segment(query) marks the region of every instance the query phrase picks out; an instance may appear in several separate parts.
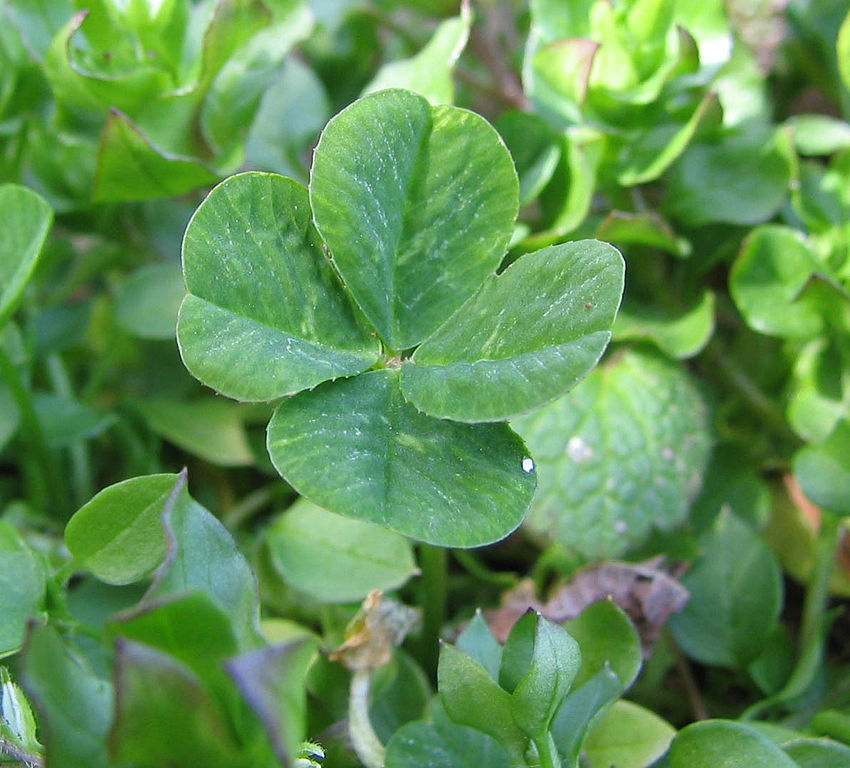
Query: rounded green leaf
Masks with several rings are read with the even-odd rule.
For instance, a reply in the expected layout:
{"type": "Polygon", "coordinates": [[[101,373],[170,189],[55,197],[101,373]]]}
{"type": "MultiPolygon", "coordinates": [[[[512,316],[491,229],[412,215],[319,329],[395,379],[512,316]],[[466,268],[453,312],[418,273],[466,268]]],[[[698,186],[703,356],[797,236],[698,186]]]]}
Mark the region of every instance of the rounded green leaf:
{"type": "Polygon", "coordinates": [[[435,705],[431,709],[432,722],[417,720],[404,725],[393,734],[388,743],[385,764],[387,768],[480,768],[509,768],[509,759],[505,752],[493,738],[480,731],[452,723],[439,706],[435,705]]]}
{"type": "Polygon", "coordinates": [[[370,93],[390,88],[404,88],[420,93],[433,104],[451,104],[454,100],[454,85],[452,77],[455,65],[467,43],[473,16],[469,5],[462,2],[459,16],[441,22],[426,45],[413,57],[388,63],[383,66],[363,92],[370,93]]]}
{"type": "Polygon", "coordinates": [[[50,207],[39,195],[24,187],[11,184],[0,185],[0,210],[4,223],[0,230],[0,327],[2,327],[15,310],[24,288],[32,274],[51,225],[53,215],[50,207]]]}
{"type": "Polygon", "coordinates": [[[797,764],[778,746],[763,735],[737,722],[721,720],[709,720],[690,725],[679,732],[672,744],[669,757],[670,768],[797,768],[797,764]]]}
{"type": "Polygon", "coordinates": [[[612,599],[595,602],[583,610],[581,614],[564,625],[565,629],[579,645],[581,657],[581,666],[574,682],[574,688],[578,689],[605,668],[613,669],[625,689],[629,687],[637,677],[642,664],[642,652],[640,638],[634,626],[624,611],[612,599]]]}
{"type": "Polygon", "coordinates": [[[588,764],[594,768],[607,768],[612,765],[618,768],[646,768],[665,753],[676,732],[675,728],[653,712],[630,701],[621,700],[614,703],[610,710],[591,726],[583,746],[588,764]]]}
{"type": "Polygon", "coordinates": [[[16,652],[21,646],[24,640],[27,621],[39,614],[45,591],[45,577],[44,568],[37,555],[30,549],[10,522],[0,519],[0,657],[16,652]]]}
{"type": "Polygon", "coordinates": [[[581,380],[596,365],[610,338],[610,330],[623,292],[624,264],[619,252],[609,244],[588,240],[554,246],[520,258],[498,276],[492,276],[475,296],[465,303],[452,318],[418,348],[402,373],[402,389],[406,398],[421,411],[437,417],[472,422],[501,420],[533,409],[559,397],[581,380]]]}
{"type": "Polygon", "coordinates": [[[232,768],[246,764],[218,702],[208,687],[190,667],[158,649],[130,640],[119,640],[116,646],[114,679],[116,689],[114,718],[109,740],[112,757],[121,764],[168,765],[180,768],[202,765],[212,768],[232,768]]]}
{"type": "Polygon", "coordinates": [[[142,338],[161,339],[170,339],[174,337],[178,311],[182,299],[185,292],[179,268],[175,261],[156,264],[147,265],[135,271],[120,285],[115,298],[116,321],[119,325],[133,334],[142,338]]]}
{"type": "Polygon", "coordinates": [[[466,425],[435,419],[420,413],[402,397],[397,370],[383,369],[320,387],[281,402],[268,427],[268,448],[273,462],[284,478],[304,496],[331,511],[380,524],[417,539],[444,546],[465,547],[479,546],[503,538],[520,524],[533,495],[536,482],[532,463],[521,440],[504,424],[466,425]]]}
{"type": "Polygon", "coordinates": [[[399,352],[418,344],[444,322],[500,263],[510,239],[518,208],[518,182],[510,154],[492,126],[472,112],[445,106],[431,107],[425,98],[403,90],[386,90],[360,99],[328,122],[316,149],[310,184],[310,197],[318,230],[330,248],[335,265],[353,296],[390,348],[399,352]]]}
{"type": "Polygon", "coordinates": [[[626,300],[617,317],[614,329],[615,341],[634,339],[645,339],[653,342],[667,355],[676,359],[686,359],[694,356],[702,350],[713,334],[715,321],[715,297],[712,291],[704,291],[694,304],[681,313],[672,313],[652,304],[626,300]]]}
{"type": "Polygon", "coordinates": [[[254,460],[249,444],[243,420],[243,406],[209,396],[202,399],[183,401],[166,398],[152,398],[134,401],[133,405],[141,414],[152,431],[177,446],[207,461],[224,466],[243,466],[252,464],[254,460]]]}
{"type": "Polygon", "coordinates": [[[799,768],[847,768],[850,764],[850,747],[828,739],[800,738],[782,744],[785,752],[792,758],[799,768]]]}
{"type": "Polygon", "coordinates": [[[183,267],[188,292],[178,318],[178,341],[185,366],[203,383],[232,398],[251,401],[269,400],[316,386],[323,381],[357,373],[376,362],[379,345],[360,327],[324,253],[312,224],[307,191],[294,181],[273,174],[249,173],[232,177],[216,187],[196,211],[188,227],[183,245],[183,267]]]}
{"type": "Polygon", "coordinates": [[[98,202],[109,202],[142,200],[183,195],[197,188],[213,185],[220,177],[197,160],[161,149],[126,115],[116,109],[112,109],[98,145],[97,167],[92,194],[93,199],[98,202]]]}
{"type": "Polygon", "coordinates": [[[742,130],[736,133],[729,133],[719,142],[692,144],[668,172],[667,212],[686,224],[696,226],[714,222],[724,222],[743,225],[754,225],[770,219],[786,199],[791,179],[791,166],[781,142],[789,140],[779,132],[766,137],[759,130],[742,130]]]}
{"type": "Polygon", "coordinates": [[[713,528],[701,541],[703,553],[681,580],[692,596],[683,610],[670,618],[670,627],[677,642],[689,656],[705,664],[743,669],[762,653],[776,625],[782,604],[782,574],[776,558],[767,546],[750,527],[725,510],[718,517],[713,528]]]}
{"type": "Polygon", "coordinates": [[[768,225],[755,229],[746,241],[730,273],[730,292],[736,304],[750,327],[762,333],[787,338],[810,338],[818,334],[824,325],[818,306],[813,301],[814,295],[804,290],[818,266],[802,235],[794,230],[776,225],[768,225]]]}
{"type": "Polygon", "coordinates": [[[794,474],[806,496],[824,510],[843,516],[850,515],[850,420],[841,420],[828,439],[819,445],[807,445],[794,456],[793,466],[794,474]]]}
{"type": "Polygon", "coordinates": [[[108,756],[108,739],[112,718],[114,692],[111,683],[95,674],[76,645],[61,636],[51,624],[32,624],[23,653],[22,686],[38,717],[39,738],[45,746],[52,768],[106,768],[110,763],[108,756]]]}
{"type": "Polygon", "coordinates": [[[617,355],[591,373],[573,392],[535,413],[516,420],[514,427],[526,438],[537,463],[539,488],[526,524],[532,531],[593,557],[614,557],[645,538],[653,527],[667,529],[683,520],[700,485],[710,446],[706,404],[684,368],[650,352],[634,350],[617,355]]]}
{"type": "Polygon", "coordinates": [[[417,571],[410,545],[406,539],[393,532],[374,524],[341,516],[327,511],[304,499],[300,499],[274,522],[264,536],[274,567],[289,585],[324,602],[351,602],[362,600],[374,589],[389,590],[401,586],[417,571]]]}
{"type": "Polygon", "coordinates": [[[80,567],[85,568],[103,581],[112,584],[129,584],[149,574],[163,561],[167,547],[161,519],[163,508],[178,479],[176,474],[161,474],[133,478],[113,485],[101,491],[72,517],[65,528],[65,542],[80,567]]]}

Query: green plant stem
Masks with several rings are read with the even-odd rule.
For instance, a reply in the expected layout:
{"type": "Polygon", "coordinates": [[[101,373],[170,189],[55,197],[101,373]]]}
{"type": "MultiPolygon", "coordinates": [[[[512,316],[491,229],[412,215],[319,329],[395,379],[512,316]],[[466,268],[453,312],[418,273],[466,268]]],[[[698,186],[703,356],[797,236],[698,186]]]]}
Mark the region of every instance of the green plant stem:
{"type": "Polygon", "coordinates": [[[369,717],[369,694],[373,671],[368,669],[354,671],[350,686],[349,711],[349,732],[354,750],[360,760],[366,768],[383,768],[386,750],[372,727],[369,717]]]}
{"type": "Polygon", "coordinates": [[[814,642],[818,642],[825,612],[828,604],[830,584],[835,566],[839,535],[841,528],[840,524],[825,514],[816,545],[814,566],[805,596],[798,647],[804,649],[814,642]]]}
{"type": "Polygon", "coordinates": [[[519,577],[514,573],[500,572],[491,570],[484,565],[468,550],[454,549],[451,553],[455,559],[468,573],[481,581],[501,587],[510,588],[516,585],[519,577]]]}
{"type": "Polygon", "coordinates": [[[558,752],[551,735],[547,730],[545,737],[533,740],[537,748],[540,768],[562,768],[562,764],[558,752]]]}
{"type": "Polygon", "coordinates": [[[224,513],[222,519],[226,527],[232,530],[237,528],[257,512],[270,504],[279,486],[277,482],[255,490],[243,498],[224,513]]]}
{"type": "Polygon", "coordinates": [[[423,667],[428,674],[435,676],[439,654],[439,634],[445,620],[447,600],[447,554],[445,549],[423,543],[420,548],[420,564],[422,572],[422,590],[423,626],[421,655],[423,667]]]}
{"type": "MultiPolygon", "coordinates": [[[[73,486],[75,507],[79,507],[86,503],[94,494],[94,481],[89,451],[85,439],[73,441],[69,449],[71,465],[71,481],[73,486]]],[[[46,368],[55,392],[62,397],[73,398],[73,392],[66,368],[58,354],[51,354],[46,360],[46,368]]]]}
{"type": "Polygon", "coordinates": [[[17,368],[4,351],[0,346],[0,377],[12,394],[20,415],[22,435],[29,446],[41,474],[30,477],[29,498],[30,503],[35,509],[46,510],[51,503],[56,504],[63,496],[59,489],[59,477],[32,400],[31,394],[23,382],[17,368]]]}

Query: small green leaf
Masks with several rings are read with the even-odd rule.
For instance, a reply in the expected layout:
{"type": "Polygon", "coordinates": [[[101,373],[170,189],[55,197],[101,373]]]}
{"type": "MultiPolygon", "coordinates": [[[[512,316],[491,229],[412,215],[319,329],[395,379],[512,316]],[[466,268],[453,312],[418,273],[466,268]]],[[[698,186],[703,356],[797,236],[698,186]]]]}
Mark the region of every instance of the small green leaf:
{"type": "Polygon", "coordinates": [[[608,666],[604,666],[592,677],[574,690],[567,696],[551,723],[551,733],[558,752],[567,765],[575,765],[579,758],[588,729],[625,691],[619,678],[608,666]]]}
{"type": "Polygon", "coordinates": [[[329,121],[316,148],[310,183],[310,197],[317,228],[330,248],[334,263],[351,293],[391,350],[401,351],[418,344],[443,323],[500,264],[511,236],[518,206],[518,181],[510,155],[495,130],[477,115],[450,106],[431,107],[423,97],[403,90],[389,90],[363,97],[329,121]]]}
{"type": "Polygon", "coordinates": [[[42,197],[27,188],[11,184],[0,185],[0,208],[5,224],[0,230],[0,329],[4,326],[16,309],[25,286],[33,274],[53,219],[53,211],[42,197]]]}
{"type": "Polygon", "coordinates": [[[274,3],[244,3],[243,7],[255,7],[259,29],[245,44],[233,52],[206,91],[200,114],[200,127],[207,144],[219,154],[231,151],[235,147],[241,148],[260,104],[261,99],[291,48],[312,31],[313,19],[306,0],[288,0],[274,3]],[[274,17],[266,21],[263,17],[271,10],[274,17]]]}
{"type": "Polygon", "coordinates": [[[360,327],[323,251],[312,223],[307,191],[298,183],[273,174],[249,173],[229,178],[213,190],[192,217],[183,243],[183,263],[188,294],[181,308],[178,323],[178,340],[184,364],[199,380],[224,394],[240,400],[270,400],[316,386],[323,381],[357,373],[370,366],[378,358],[378,345],[360,327]]]}
{"type": "Polygon", "coordinates": [[[41,753],[41,747],[36,736],[36,721],[30,705],[20,688],[14,683],[5,667],[0,667],[0,736],[25,751],[35,754],[41,753]]]}
{"type": "Polygon", "coordinates": [[[804,114],[791,116],[784,124],[791,128],[792,136],[795,147],[800,154],[806,156],[821,156],[830,155],[850,147],[850,125],[846,122],[830,116],[821,114],[804,114]]]}
{"type": "Polygon", "coordinates": [[[539,117],[533,114],[516,110],[512,110],[502,114],[496,124],[497,129],[511,152],[520,180],[520,204],[524,205],[535,199],[552,177],[561,155],[561,143],[552,129],[539,117]]]}
{"type": "Polygon", "coordinates": [[[364,599],[372,589],[390,590],[401,586],[417,571],[411,547],[406,539],[375,524],[344,517],[327,511],[301,498],[271,524],[264,537],[273,564],[281,576],[290,586],[323,602],[352,602],[364,599]]]}
{"type": "Polygon", "coordinates": [[[682,612],[671,617],[670,626],[676,641],[689,656],[705,664],[743,669],[761,653],[777,622],[782,604],[783,593],[780,568],[773,554],[752,529],[728,512],[723,512],[718,517],[712,530],[701,541],[704,548],[701,556],[683,578],[681,583],[691,592],[691,597],[682,612]]]}
{"type": "Polygon", "coordinates": [[[675,256],[682,258],[690,256],[691,246],[689,242],[677,236],[667,221],[653,211],[636,213],[614,210],[603,219],[596,231],[596,237],[602,240],[618,243],[642,245],[661,249],[675,256]]]}
{"type": "Polygon", "coordinates": [[[593,768],[607,768],[612,765],[618,768],[646,768],[665,753],[676,731],[668,722],[649,710],[629,701],[622,700],[616,702],[606,714],[592,726],[584,743],[584,750],[589,765],[593,768]]]}
{"type": "Polygon", "coordinates": [[[642,652],[640,639],[634,626],[625,613],[616,603],[609,599],[596,602],[585,608],[579,616],[567,622],[564,627],[571,637],[579,644],[582,665],[572,686],[576,689],[588,682],[603,669],[609,668],[615,672],[624,689],[629,687],[637,677],[642,664],[642,652]]]}
{"type": "Polygon", "coordinates": [[[454,723],[480,731],[494,738],[514,757],[522,755],[527,738],[515,723],[512,715],[513,705],[511,696],[492,679],[485,668],[461,651],[450,645],[442,645],[438,670],[438,682],[441,700],[447,714],[454,723]]]}
{"type": "Polygon", "coordinates": [[[621,255],[608,244],[590,240],[557,245],[520,258],[497,277],[491,277],[476,295],[459,308],[458,313],[415,351],[410,363],[402,367],[402,392],[416,408],[432,416],[470,422],[497,421],[528,411],[559,397],[582,379],[598,361],[607,344],[623,290],[624,266],[621,255]]]}
{"type": "Polygon", "coordinates": [[[199,590],[211,596],[230,617],[232,628],[242,649],[254,647],[259,641],[259,603],[257,581],[250,566],[226,528],[207,510],[190,497],[186,490],[184,475],[176,489],[176,494],[162,512],[162,525],[167,529],[168,551],[146,596],[148,600],[171,594],[199,590]]]}
{"type": "Polygon", "coordinates": [[[485,619],[479,610],[467,626],[459,635],[455,644],[457,648],[465,653],[484,667],[494,681],[498,681],[502,658],[502,647],[494,637],[485,619]]]}
{"type": "Polygon", "coordinates": [[[170,496],[178,479],[178,475],[162,474],[133,478],[108,487],[96,495],[71,518],[65,529],[65,542],[79,567],[87,569],[101,580],[111,584],[129,584],[150,574],[162,561],[166,553],[166,540],[162,528],[161,517],[164,505],[170,496]]]}
{"type": "Polygon", "coordinates": [[[279,761],[285,766],[291,765],[300,749],[306,730],[306,706],[304,681],[316,650],[315,642],[309,639],[299,639],[282,645],[270,646],[241,654],[227,662],[227,669],[246,700],[261,720],[279,761]]]}
{"type": "Polygon", "coordinates": [[[498,682],[501,688],[512,694],[529,669],[534,651],[535,637],[538,618],[536,612],[529,608],[513,626],[503,647],[498,682]]]}
{"type": "Polygon", "coordinates": [[[118,637],[144,644],[164,652],[191,668],[212,688],[222,690],[222,680],[226,680],[221,664],[224,659],[237,653],[238,648],[228,614],[218,607],[211,596],[202,592],[197,592],[184,595],[168,595],[164,599],[143,603],[141,607],[124,613],[107,627],[108,637],[118,637]]]}
{"type": "Polygon", "coordinates": [[[669,356],[675,359],[686,359],[697,355],[708,342],[714,332],[715,312],[715,294],[710,291],[704,291],[694,304],[680,313],[671,313],[654,304],[647,304],[636,301],[626,301],[618,314],[614,329],[614,341],[634,339],[646,339],[651,341],[669,356]]]}
{"type": "Polygon", "coordinates": [[[800,738],[792,741],[783,743],[782,748],[793,760],[799,768],[846,768],[850,763],[850,747],[827,739],[800,738]]]}
{"type": "Polygon", "coordinates": [[[532,464],[520,439],[503,424],[467,425],[430,418],[407,403],[400,392],[398,371],[383,369],[328,384],[281,402],[268,427],[268,448],[273,462],[283,477],[307,498],[331,511],[384,525],[398,532],[430,543],[460,547],[479,546],[506,536],[521,522],[536,485],[532,464]]]}
{"type": "Polygon", "coordinates": [[[130,640],[119,640],[116,644],[115,669],[116,703],[115,721],[110,734],[110,750],[112,759],[118,763],[149,765],[168,765],[174,768],[196,768],[199,764],[213,768],[242,768],[249,764],[240,757],[239,750],[221,709],[204,683],[190,668],[162,651],[130,640]]]}
{"type": "Polygon", "coordinates": [[[794,474],[807,498],[825,510],[837,515],[844,516],[850,515],[850,420],[842,420],[823,444],[803,447],[794,457],[794,474]]]}
{"type": "Polygon", "coordinates": [[[108,768],[107,737],[112,719],[113,690],[110,683],[97,677],[79,655],[73,652],[54,628],[48,625],[32,625],[23,654],[24,667],[22,685],[38,716],[41,740],[45,746],[51,768],[108,768]]]}
{"type": "Polygon", "coordinates": [[[442,21],[428,42],[419,53],[410,58],[385,64],[377,73],[374,78],[364,90],[364,94],[392,88],[402,88],[417,92],[426,98],[433,105],[454,103],[454,87],[452,76],[455,64],[466,46],[473,17],[468,0],[461,3],[460,16],[442,21]]]}
{"type": "Polygon", "coordinates": [[[402,650],[395,650],[392,655],[390,663],[378,669],[373,677],[370,692],[369,719],[380,740],[385,744],[397,730],[407,723],[423,717],[429,704],[436,700],[429,680],[418,663],[402,650]]]}
{"type": "Polygon", "coordinates": [[[789,423],[797,434],[809,443],[823,443],[842,420],[850,420],[850,379],[847,375],[844,359],[850,360],[850,342],[846,336],[836,334],[830,338],[817,337],[798,350],[792,373],[787,413],[789,423]]]}
{"type": "Polygon", "coordinates": [[[46,584],[44,567],[36,554],[29,548],[16,529],[10,522],[0,519],[0,657],[13,653],[19,650],[24,640],[27,621],[35,617],[40,613],[45,595],[46,584]]]}
{"type": "Polygon", "coordinates": [[[92,195],[94,202],[108,202],[142,200],[182,195],[200,187],[207,187],[217,182],[219,178],[214,172],[193,158],[172,153],[155,145],[127,115],[113,108],[110,114],[99,143],[97,168],[92,195]]]}
{"type": "Polygon", "coordinates": [[[58,395],[38,393],[33,398],[35,411],[42,426],[45,439],[50,446],[55,448],[66,447],[80,440],[95,437],[110,427],[115,421],[114,414],[100,412],[76,400],[58,395]]]}
{"type": "Polygon", "coordinates": [[[115,297],[116,321],[121,327],[140,338],[161,339],[171,339],[175,336],[178,308],[185,292],[179,266],[175,263],[162,263],[148,265],[133,272],[120,284],[115,297]]]}
{"type": "Polygon", "coordinates": [[[240,405],[206,396],[202,399],[184,401],[162,398],[141,399],[133,401],[133,406],[142,416],[152,431],[172,443],[192,454],[212,463],[224,466],[246,466],[254,463],[254,457],[249,445],[243,419],[244,411],[240,405]]]}
{"type": "Polygon", "coordinates": [[[671,123],[654,126],[649,130],[639,134],[635,141],[626,143],[621,162],[622,169],[618,177],[618,183],[626,187],[649,182],[657,178],[682,154],[693,139],[702,123],[712,119],[720,122],[720,108],[717,95],[710,92],[696,107],[686,122],[682,124],[671,123]]]}
{"type": "Polygon", "coordinates": [[[636,349],[620,353],[591,373],[573,392],[541,410],[514,421],[515,428],[526,436],[537,465],[539,488],[526,524],[535,533],[558,541],[590,557],[614,557],[646,538],[654,526],[665,530],[682,521],[699,487],[710,448],[706,406],[694,383],[683,368],[658,355],[636,349]]]}
{"type": "Polygon", "coordinates": [[[796,768],[797,764],[785,752],[766,737],[740,723],[722,720],[709,720],[690,725],[680,731],[672,743],[669,759],[670,768],[796,768]]]}
{"type": "Polygon", "coordinates": [[[307,150],[312,144],[331,115],[331,107],[323,83],[308,65],[293,57],[289,57],[281,70],[277,81],[266,90],[246,144],[246,164],[259,170],[273,171],[300,181],[306,182],[308,174],[304,158],[307,150]]]}
{"type": "Polygon", "coordinates": [[[724,136],[720,142],[692,144],[669,171],[666,204],[668,213],[685,223],[694,226],[715,222],[724,222],[743,225],[755,225],[770,219],[786,199],[791,179],[791,166],[781,145],[787,138],[780,132],[766,137],[755,131],[740,131],[724,136]]]}
{"type": "Polygon", "coordinates": [[[819,267],[804,238],[795,230],[776,225],[767,225],[754,230],[747,239],[730,273],[730,293],[749,326],[759,332],[780,337],[806,339],[816,336],[823,328],[823,320],[814,295],[805,288],[819,267]]]}
{"type": "Polygon", "coordinates": [[[454,724],[446,716],[439,704],[431,707],[431,722],[417,721],[409,723],[395,732],[387,744],[386,768],[453,768],[510,768],[507,754],[493,738],[480,731],[454,724]]]}
{"type": "Polygon", "coordinates": [[[548,738],[548,731],[557,711],[570,689],[581,665],[581,658],[578,643],[561,627],[536,614],[533,652],[527,672],[518,682],[512,693],[513,714],[515,723],[530,737],[536,741],[548,738]]]}

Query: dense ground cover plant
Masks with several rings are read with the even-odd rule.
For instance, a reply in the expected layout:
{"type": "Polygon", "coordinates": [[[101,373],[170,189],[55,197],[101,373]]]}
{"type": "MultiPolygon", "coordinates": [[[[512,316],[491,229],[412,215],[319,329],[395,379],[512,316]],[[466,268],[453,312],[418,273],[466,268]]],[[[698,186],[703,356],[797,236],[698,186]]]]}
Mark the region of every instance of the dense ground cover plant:
{"type": "Polygon", "coordinates": [[[764,4],[656,0],[454,3],[437,0],[326,3],[255,0],[98,2],[5,0],[0,28],[0,678],[0,764],[63,766],[526,766],[606,768],[850,765],[846,521],[850,515],[850,312],[850,16],[840,0],[764,4]]]}

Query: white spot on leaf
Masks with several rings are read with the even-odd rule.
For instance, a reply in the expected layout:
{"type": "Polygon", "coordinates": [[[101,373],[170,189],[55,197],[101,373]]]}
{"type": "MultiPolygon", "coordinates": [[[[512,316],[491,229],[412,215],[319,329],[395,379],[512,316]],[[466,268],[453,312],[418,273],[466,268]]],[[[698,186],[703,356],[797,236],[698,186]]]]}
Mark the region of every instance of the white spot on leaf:
{"type": "Polygon", "coordinates": [[[591,459],[594,454],[593,448],[584,441],[581,437],[573,436],[568,442],[566,451],[570,459],[578,464],[583,463],[591,459]]]}
{"type": "Polygon", "coordinates": [[[525,457],[522,461],[522,468],[525,473],[529,473],[533,472],[535,468],[534,461],[529,457],[525,457]]]}

